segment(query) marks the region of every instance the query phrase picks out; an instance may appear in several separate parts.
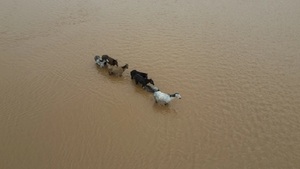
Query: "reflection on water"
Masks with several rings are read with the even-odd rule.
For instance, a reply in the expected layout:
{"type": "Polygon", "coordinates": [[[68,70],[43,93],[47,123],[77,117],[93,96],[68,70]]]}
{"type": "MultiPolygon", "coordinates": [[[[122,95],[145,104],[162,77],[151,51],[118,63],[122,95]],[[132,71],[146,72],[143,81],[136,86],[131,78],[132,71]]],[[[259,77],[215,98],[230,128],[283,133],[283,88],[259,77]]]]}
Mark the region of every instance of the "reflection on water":
{"type": "Polygon", "coordinates": [[[259,1],[243,2],[232,0],[224,2],[204,1],[135,1],[131,0],[117,1],[97,1],[93,0],[75,1],[38,1],[34,0],[19,2],[6,0],[0,7],[1,11],[0,47],[1,51],[0,62],[0,145],[0,168],[141,168],[294,168],[299,167],[300,143],[299,128],[300,90],[300,41],[299,2],[294,0],[284,1],[259,1]],[[134,69],[147,72],[162,92],[169,93],[179,92],[184,99],[172,101],[168,106],[156,104],[152,94],[137,86],[130,77],[130,72],[134,69]],[[107,70],[97,67],[93,56],[107,54],[117,59],[120,65],[129,64],[129,69],[124,72],[122,77],[109,76],[107,70]]]}

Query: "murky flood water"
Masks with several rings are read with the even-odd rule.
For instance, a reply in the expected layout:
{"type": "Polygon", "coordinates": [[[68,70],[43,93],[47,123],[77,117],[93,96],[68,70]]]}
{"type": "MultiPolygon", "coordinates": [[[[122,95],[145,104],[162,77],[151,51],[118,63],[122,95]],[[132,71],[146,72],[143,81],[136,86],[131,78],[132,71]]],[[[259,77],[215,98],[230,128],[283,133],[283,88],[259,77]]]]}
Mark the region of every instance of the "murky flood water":
{"type": "Polygon", "coordinates": [[[244,168],[283,169],[300,168],[300,29],[300,1],[294,0],[281,1],[277,0],[253,1],[230,0],[226,1],[196,0],[177,1],[173,0],[160,1],[116,0],[54,0],[31,0],[27,1],[5,0],[0,7],[0,79],[0,169],[51,169],[55,168],[92,169],[173,169],[244,168]],[[161,91],[168,93],[180,92],[182,100],[173,100],[168,106],[156,105],[152,94],[135,85],[130,78],[130,72],[134,69],[147,72],[161,91]],[[121,77],[108,76],[107,69],[98,68],[94,61],[94,56],[104,54],[116,58],[121,66],[128,63],[130,68],[121,77]]]}

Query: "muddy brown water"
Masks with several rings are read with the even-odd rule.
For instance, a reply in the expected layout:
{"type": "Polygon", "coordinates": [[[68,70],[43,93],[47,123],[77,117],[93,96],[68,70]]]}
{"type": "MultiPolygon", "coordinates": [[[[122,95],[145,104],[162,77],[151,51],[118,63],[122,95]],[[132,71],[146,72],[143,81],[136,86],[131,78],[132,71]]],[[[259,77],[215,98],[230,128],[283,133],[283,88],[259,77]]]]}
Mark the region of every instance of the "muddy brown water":
{"type": "Polygon", "coordinates": [[[53,1],[39,0],[18,1],[14,0],[3,0],[0,7],[0,79],[0,169],[51,169],[55,168],[92,169],[192,169],[239,168],[288,169],[300,167],[300,12],[300,1],[294,0],[281,1],[277,0],[253,1],[230,0],[226,1],[190,0],[183,1],[169,0],[164,1],[110,0],[57,0],[53,1]],[[167,107],[155,104],[152,94],[145,91],[131,81],[129,72],[134,69],[147,72],[161,91],[168,93],[180,92],[182,100],[173,100],[167,107]],[[98,68],[92,59],[97,55],[107,54],[117,59],[120,65],[129,64],[129,68],[120,78],[108,76],[107,70],[98,68]]]}

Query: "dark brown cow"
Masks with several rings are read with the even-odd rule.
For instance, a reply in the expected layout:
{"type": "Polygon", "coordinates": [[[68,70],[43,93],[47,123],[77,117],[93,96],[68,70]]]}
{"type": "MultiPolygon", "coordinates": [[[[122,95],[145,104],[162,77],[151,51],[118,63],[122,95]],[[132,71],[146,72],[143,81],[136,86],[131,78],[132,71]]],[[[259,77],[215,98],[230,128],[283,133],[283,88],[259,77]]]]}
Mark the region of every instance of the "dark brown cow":
{"type": "Polygon", "coordinates": [[[118,63],[116,59],[114,59],[111,57],[107,55],[102,55],[102,59],[105,60],[107,60],[107,63],[113,66],[116,65],[118,68],[118,63]]]}

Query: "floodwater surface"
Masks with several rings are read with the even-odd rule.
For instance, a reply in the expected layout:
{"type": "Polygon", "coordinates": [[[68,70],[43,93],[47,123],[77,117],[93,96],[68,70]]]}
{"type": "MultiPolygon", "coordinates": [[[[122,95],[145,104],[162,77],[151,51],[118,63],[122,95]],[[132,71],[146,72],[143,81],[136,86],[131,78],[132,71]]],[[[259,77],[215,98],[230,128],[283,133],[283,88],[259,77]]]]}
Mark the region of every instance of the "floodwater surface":
{"type": "Polygon", "coordinates": [[[225,1],[197,0],[152,0],[72,0],[29,0],[25,1],[3,0],[0,6],[0,158],[0,168],[7,169],[101,169],[238,169],[242,168],[261,169],[295,169],[300,167],[300,8],[300,0],[276,0],[254,1],[230,0],[225,1]],[[167,106],[155,104],[153,94],[144,90],[130,79],[130,72],[133,68],[147,73],[161,91],[170,94],[177,92],[181,94],[182,99],[175,99],[167,106]],[[93,56],[106,54],[118,60],[120,66],[129,65],[121,77],[108,76],[107,69],[97,67],[93,56]]]}

